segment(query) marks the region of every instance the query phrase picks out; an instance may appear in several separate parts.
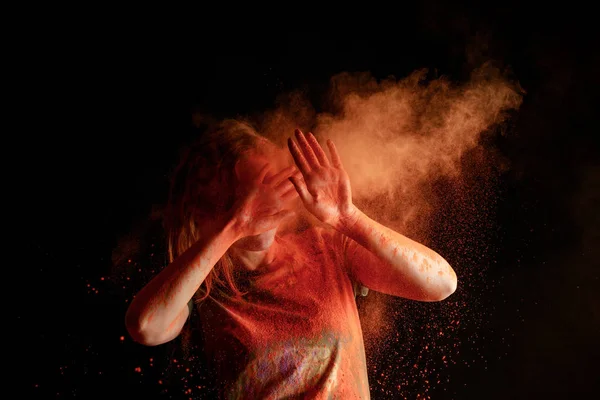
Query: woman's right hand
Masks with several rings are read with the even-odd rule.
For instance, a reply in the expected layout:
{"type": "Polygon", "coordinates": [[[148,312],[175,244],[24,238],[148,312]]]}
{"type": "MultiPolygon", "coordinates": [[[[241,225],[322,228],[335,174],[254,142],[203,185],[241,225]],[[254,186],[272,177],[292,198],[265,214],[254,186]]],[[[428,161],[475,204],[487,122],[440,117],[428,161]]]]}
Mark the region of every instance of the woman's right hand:
{"type": "Polygon", "coordinates": [[[237,200],[233,207],[233,219],[239,238],[254,236],[278,227],[284,219],[295,214],[292,210],[284,209],[284,205],[298,195],[293,185],[288,178],[293,175],[300,176],[295,166],[291,166],[273,175],[269,175],[271,166],[267,163],[261,170],[257,177],[250,181],[239,185],[236,191],[237,200]]]}

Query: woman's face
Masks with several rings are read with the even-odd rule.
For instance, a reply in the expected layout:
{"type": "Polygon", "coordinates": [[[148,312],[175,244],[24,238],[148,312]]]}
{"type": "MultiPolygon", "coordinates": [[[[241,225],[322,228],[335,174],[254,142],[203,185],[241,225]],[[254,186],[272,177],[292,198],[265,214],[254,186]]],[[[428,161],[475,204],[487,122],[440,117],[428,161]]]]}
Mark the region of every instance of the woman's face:
{"type": "MultiPolygon", "coordinates": [[[[252,182],[259,174],[262,169],[267,163],[270,164],[270,170],[268,176],[276,173],[294,164],[290,154],[286,151],[267,141],[262,141],[255,150],[248,151],[246,155],[239,160],[236,168],[236,172],[238,179],[241,184],[252,182]]],[[[244,238],[235,243],[236,247],[251,251],[260,251],[267,250],[273,243],[278,227],[258,235],[244,238]]],[[[295,209],[298,205],[296,196],[290,203],[285,205],[283,209],[295,209]]]]}

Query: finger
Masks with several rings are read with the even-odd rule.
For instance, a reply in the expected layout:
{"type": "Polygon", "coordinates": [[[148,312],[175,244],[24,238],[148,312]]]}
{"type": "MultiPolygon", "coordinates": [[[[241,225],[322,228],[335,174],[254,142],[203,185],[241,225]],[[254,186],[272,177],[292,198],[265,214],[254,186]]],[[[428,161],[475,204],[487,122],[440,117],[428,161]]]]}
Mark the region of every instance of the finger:
{"type": "Polygon", "coordinates": [[[292,191],[294,188],[294,187],[292,183],[287,179],[286,179],[278,185],[275,189],[277,193],[281,194],[285,193],[291,189],[292,191]]]}
{"type": "Polygon", "coordinates": [[[284,203],[285,203],[297,197],[299,197],[299,195],[297,191],[293,185],[291,185],[291,189],[287,191],[280,196],[281,201],[284,203]]]}
{"type": "Polygon", "coordinates": [[[307,189],[305,183],[301,180],[293,176],[288,179],[291,181],[299,195],[303,203],[311,203],[312,199],[310,194],[307,189]]]}
{"type": "Polygon", "coordinates": [[[294,194],[298,195],[298,193],[291,179],[289,179],[289,178],[293,178],[297,181],[304,183],[304,186],[306,186],[301,173],[299,171],[297,172],[291,176],[277,188],[278,193],[282,193],[279,195],[282,197],[288,194],[288,191],[290,191],[294,194]]]}
{"type": "Polygon", "coordinates": [[[325,153],[314,135],[310,132],[309,131],[308,138],[308,143],[309,143],[319,162],[321,166],[327,167],[331,166],[330,165],[329,161],[325,153]]]}
{"type": "Polygon", "coordinates": [[[296,129],[295,134],[302,152],[311,168],[316,168],[320,166],[320,164],[314,152],[303,133],[298,129],[296,129]]]}
{"type": "Polygon", "coordinates": [[[265,164],[260,171],[257,179],[255,180],[259,183],[265,182],[264,181],[266,176],[270,168],[270,164],[269,163],[265,164]]]}
{"type": "Polygon", "coordinates": [[[290,175],[294,173],[296,169],[296,167],[292,165],[284,169],[278,173],[272,176],[265,180],[264,184],[269,184],[275,187],[276,187],[287,179],[290,175]]]}
{"type": "Polygon", "coordinates": [[[294,215],[296,213],[291,210],[283,210],[278,213],[263,219],[262,223],[266,231],[275,228],[285,219],[294,215]]]}
{"type": "Polygon", "coordinates": [[[267,216],[271,216],[275,214],[280,211],[280,205],[276,205],[278,206],[272,206],[261,210],[260,214],[257,215],[256,218],[263,218],[267,216]]]}
{"type": "Polygon", "coordinates": [[[298,168],[304,176],[308,175],[311,169],[298,146],[291,138],[288,138],[288,146],[292,156],[298,168]]]}
{"type": "Polygon", "coordinates": [[[341,159],[333,142],[329,139],[328,138],[327,143],[331,157],[333,166],[337,168],[342,168],[342,166],[341,159]]]}

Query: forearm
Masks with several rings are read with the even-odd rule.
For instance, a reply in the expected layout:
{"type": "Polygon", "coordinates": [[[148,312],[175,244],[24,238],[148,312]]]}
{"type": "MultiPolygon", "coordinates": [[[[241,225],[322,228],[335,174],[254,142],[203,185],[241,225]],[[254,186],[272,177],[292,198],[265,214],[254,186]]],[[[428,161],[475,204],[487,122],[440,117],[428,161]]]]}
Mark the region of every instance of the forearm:
{"type": "Polygon", "coordinates": [[[382,267],[375,271],[367,271],[376,277],[377,281],[386,292],[396,294],[401,292],[406,297],[423,300],[439,300],[447,297],[455,291],[457,283],[457,278],[454,271],[445,259],[431,249],[373,220],[356,208],[355,217],[337,229],[368,250],[380,260],[382,267]]]}
{"type": "Polygon", "coordinates": [[[142,342],[158,344],[176,336],[185,322],[187,304],[217,262],[237,239],[233,223],[228,219],[214,225],[208,234],[203,237],[177,258],[156,276],[136,295],[127,312],[126,319],[127,329],[135,340],[142,342]]]}

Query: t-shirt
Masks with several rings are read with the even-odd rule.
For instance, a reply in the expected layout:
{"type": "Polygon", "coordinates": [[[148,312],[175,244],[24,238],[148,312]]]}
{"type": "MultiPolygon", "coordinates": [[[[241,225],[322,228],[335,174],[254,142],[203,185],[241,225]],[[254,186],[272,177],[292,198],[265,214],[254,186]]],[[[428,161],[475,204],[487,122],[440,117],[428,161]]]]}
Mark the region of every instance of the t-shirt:
{"type": "Polygon", "coordinates": [[[247,275],[247,294],[240,297],[228,296],[217,290],[212,290],[208,298],[196,305],[202,328],[205,355],[218,379],[220,396],[224,399],[370,399],[363,337],[354,295],[353,283],[344,263],[347,238],[337,232],[317,227],[312,227],[302,232],[280,238],[286,253],[276,258],[265,273],[247,275]]]}

